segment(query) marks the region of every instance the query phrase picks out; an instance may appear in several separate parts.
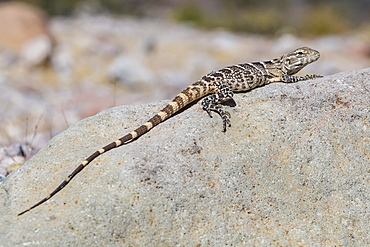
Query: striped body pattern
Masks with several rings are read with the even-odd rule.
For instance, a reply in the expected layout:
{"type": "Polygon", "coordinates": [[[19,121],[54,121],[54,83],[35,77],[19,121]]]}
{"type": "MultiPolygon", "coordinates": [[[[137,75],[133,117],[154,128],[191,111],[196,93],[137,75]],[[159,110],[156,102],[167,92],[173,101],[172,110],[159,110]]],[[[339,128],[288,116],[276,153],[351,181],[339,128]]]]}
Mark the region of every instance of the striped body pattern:
{"type": "Polygon", "coordinates": [[[222,109],[221,103],[231,100],[234,92],[247,91],[260,86],[266,85],[273,82],[283,82],[290,83],[320,77],[319,75],[293,76],[307,65],[319,59],[320,55],[318,51],[306,47],[302,47],[269,61],[248,63],[234,65],[209,73],[188,87],[180,93],[167,105],[160,111],[145,123],[136,129],[93,153],[74,170],[56,189],[43,199],[28,209],[18,214],[21,215],[42,204],[48,200],[60,191],[80,172],[91,162],[100,155],[112,149],[120,146],[137,138],[146,133],[155,126],[159,124],[196,100],[203,98],[201,104],[203,109],[212,117],[211,112],[213,111],[219,114],[223,122],[223,131],[225,132],[227,127],[230,127],[230,114],[222,109]]]}

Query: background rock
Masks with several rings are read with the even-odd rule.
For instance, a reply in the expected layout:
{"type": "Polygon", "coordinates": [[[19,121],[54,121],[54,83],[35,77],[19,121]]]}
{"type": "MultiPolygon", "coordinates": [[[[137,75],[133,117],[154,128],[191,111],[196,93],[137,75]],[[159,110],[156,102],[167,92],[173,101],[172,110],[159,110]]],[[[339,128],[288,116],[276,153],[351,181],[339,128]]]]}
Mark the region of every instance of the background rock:
{"type": "Polygon", "coordinates": [[[134,89],[139,88],[144,91],[146,87],[150,87],[151,84],[153,84],[154,79],[152,75],[152,72],[136,59],[122,56],[114,60],[109,67],[108,72],[108,77],[111,81],[115,81],[121,83],[127,87],[134,89]]]}
{"type": "Polygon", "coordinates": [[[11,51],[20,58],[20,63],[28,67],[39,65],[45,62],[51,55],[53,50],[54,42],[53,38],[50,33],[48,25],[48,19],[45,13],[33,5],[21,2],[13,1],[13,2],[0,3],[0,51],[4,50],[8,52],[11,51]]]}
{"type": "Polygon", "coordinates": [[[370,115],[369,111],[370,69],[364,69],[293,84],[276,83],[235,96],[237,107],[230,109],[233,125],[225,134],[221,132],[222,124],[219,117],[209,118],[197,104],[163,123],[136,141],[107,153],[97,159],[49,202],[20,217],[15,215],[49,194],[85,158],[99,148],[143,123],[169,101],[163,101],[147,105],[115,107],[79,122],[54,138],[36,155],[22,167],[10,175],[0,187],[1,209],[0,243],[5,246],[100,246],[241,246],[252,245],[365,246],[370,244],[370,210],[369,164],[370,158],[370,115]]]}

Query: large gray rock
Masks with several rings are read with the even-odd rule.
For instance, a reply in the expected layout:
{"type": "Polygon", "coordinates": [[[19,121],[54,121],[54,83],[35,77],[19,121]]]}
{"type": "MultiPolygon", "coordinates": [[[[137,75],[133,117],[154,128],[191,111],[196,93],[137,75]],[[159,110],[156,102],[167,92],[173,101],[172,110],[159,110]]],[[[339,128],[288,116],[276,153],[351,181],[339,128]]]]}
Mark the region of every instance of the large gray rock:
{"type": "Polygon", "coordinates": [[[223,133],[220,117],[209,118],[197,104],[161,124],[138,140],[104,154],[84,170],[65,188],[47,203],[18,218],[17,214],[41,199],[54,189],[80,162],[97,149],[140,125],[168,102],[164,101],[148,105],[116,107],[81,121],[53,139],[35,156],[21,168],[11,174],[1,187],[0,245],[5,246],[246,246],[370,246],[370,96],[370,68],[292,84],[276,83],[241,94],[235,95],[236,107],[230,109],[233,126],[223,133]]]}

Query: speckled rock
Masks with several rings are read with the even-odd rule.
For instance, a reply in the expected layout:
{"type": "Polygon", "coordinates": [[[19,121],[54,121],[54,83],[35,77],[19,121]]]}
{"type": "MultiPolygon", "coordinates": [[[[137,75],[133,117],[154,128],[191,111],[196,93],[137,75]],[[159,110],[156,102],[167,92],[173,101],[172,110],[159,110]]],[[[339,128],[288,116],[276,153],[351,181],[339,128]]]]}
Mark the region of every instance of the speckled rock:
{"type": "Polygon", "coordinates": [[[136,141],[102,155],[83,171],[63,190],[47,203],[20,217],[15,215],[48,194],[86,157],[102,146],[131,130],[146,120],[167,103],[163,101],[147,105],[116,107],[79,122],[54,138],[36,155],[22,167],[11,174],[1,186],[0,243],[5,246],[249,246],[370,246],[370,184],[370,115],[369,111],[370,69],[337,74],[318,79],[292,84],[275,83],[234,97],[238,105],[231,109],[233,126],[225,133],[221,133],[222,125],[219,117],[209,118],[197,104],[163,123],[136,141]]]}

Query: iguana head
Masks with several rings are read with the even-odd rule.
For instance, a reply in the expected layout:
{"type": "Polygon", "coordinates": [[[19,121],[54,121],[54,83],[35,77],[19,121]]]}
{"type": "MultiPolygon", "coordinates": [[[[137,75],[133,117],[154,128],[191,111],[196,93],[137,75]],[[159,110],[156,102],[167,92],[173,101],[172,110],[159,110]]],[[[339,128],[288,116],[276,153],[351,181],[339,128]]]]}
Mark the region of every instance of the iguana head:
{"type": "Polygon", "coordinates": [[[290,75],[294,75],[307,65],[319,59],[321,54],[317,51],[307,47],[300,47],[302,48],[295,49],[295,50],[284,55],[280,58],[281,62],[281,68],[285,74],[290,75]]]}

